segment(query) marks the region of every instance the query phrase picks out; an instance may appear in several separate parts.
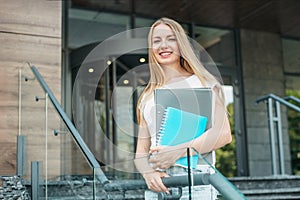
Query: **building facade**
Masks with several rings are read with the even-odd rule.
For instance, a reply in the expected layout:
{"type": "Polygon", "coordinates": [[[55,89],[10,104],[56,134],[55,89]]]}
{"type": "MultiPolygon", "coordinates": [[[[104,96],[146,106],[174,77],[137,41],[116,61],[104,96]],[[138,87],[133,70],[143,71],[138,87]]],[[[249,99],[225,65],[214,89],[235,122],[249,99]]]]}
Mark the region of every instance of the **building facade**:
{"type": "MultiPolygon", "coordinates": [[[[0,87],[1,96],[0,113],[0,151],[1,155],[0,166],[0,174],[14,174],[16,170],[17,135],[26,130],[27,140],[35,139],[28,149],[26,158],[28,162],[33,159],[44,159],[46,155],[41,150],[41,155],[36,156],[36,152],[44,148],[44,135],[39,133],[44,131],[45,123],[41,118],[30,118],[30,109],[42,112],[43,106],[36,108],[30,104],[19,104],[20,85],[23,79],[22,72],[27,62],[37,67],[69,116],[73,120],[85,142],[99,161],[112,163],[127,160],[118,149],[128,152],[134,152],[135,144],[134,103],[129,104],[127,94],[138,94],[150,75],[143,69],[139,72],[140,58],[147,58],[147,52],[142,50],[125,54],[105,54],[106,58],[88,62],[87,57],[108,38],[132,29],[148,27],[157,19],[164,16],[170,17],[181,23],[190,37],[204,47],[218,68],[234,111],[233,118],[233,133],[235,137],[235,161],[236,169],[235,176],[267,176],[273,174],[267,108],[264,103],[254,104],[257,98],[272,93],[282,97],[287,96],[287,90],[300,91],[299,42],[300,30],[294,26],[299,18],[295,13],[300,6],[295,0],[284,4],[279,1],[264,1],[255,4],[243,1],[230,2],[208,1],[189,3],[185,1],[77,1],[30,1],[1,2],[1,29],[0,74],[2,83],[0,87]],[[108,67],[99,74],[89,78],[82,88],[75,87],[81,70],[97,65],[100,69],[108,67]],[[137,72],[139,81],[124,83],[130,72],[137,72]],[[89,84],[93,84],[97,83],[96,89],[90,93],[89,84]],[[107,145],[105,137],[112,142],[114,147],[107,145]],[[93,126],[96,120],[101,126],[93,126]],[[287,15],[292,16],[293,20],[288,20],[287,15]],[[91,100],[86,96],[92,96],[91,100]]],[[[51,171],[53,175],[85,172],[86,164],[79,164],[76,145],[72,144],[68,135],[60,134],[59,138],[51,139],[46,148],[56,156],[50,157],[47,166],[56,163],[59,169],[51,171]]],[[[287,109],[281,108],[285,174],[292,174],[292,161],[287,109]]],[[[21,93],[23,100],[40,93],[38,87],[27,88],[29,92],[21,93]]],[[[49,132],[60,126],[58,121],[49,122],[49,132]]],[[[128,40],[133,43],[138,42],[137,38],[130,36],[128,40]]],[[[280,166],[277,158],[276,165],[280,166]]],[[[128,164],[127,168],[134,167],[128,164]]]]}

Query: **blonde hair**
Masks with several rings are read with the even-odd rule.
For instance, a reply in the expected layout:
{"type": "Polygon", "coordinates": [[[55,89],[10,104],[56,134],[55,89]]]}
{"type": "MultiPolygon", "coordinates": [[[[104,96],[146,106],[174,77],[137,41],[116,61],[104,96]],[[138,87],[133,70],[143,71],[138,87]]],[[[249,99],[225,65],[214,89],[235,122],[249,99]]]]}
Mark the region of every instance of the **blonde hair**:
{"type": "MultiPolygon", "coordinates": [[[[165,76],[164,72],[162,68],[156,59],[152,50],[152,39],[154,29],[157,25],[162,24],[169,26],[175,35],[180,50],[180,54],[182,61],[181,66],[188,72],[196,75],[204,87],[209,83],[215,85],[219,88],[221,86],[219,82],[210,72],[206,70],[197,57],[187,36],[184,30],[181,25],[177,22],[169,18],[164,17],[159,19],[153,23],[150,29],[148,36],[148,45],[149,49],[148,51],[149,55],[148,55],[150,74],[150,78],[149,82],[139,98],[137,106],[137,118],[139,123],[142,116],[141,112],[144,108],[146,101],[152,97],[155,89],[160,87],[165,84],[165,76]]],[[[224,98],[224,94],[221,88],[221,96],[222,102],[224,98]]]]}

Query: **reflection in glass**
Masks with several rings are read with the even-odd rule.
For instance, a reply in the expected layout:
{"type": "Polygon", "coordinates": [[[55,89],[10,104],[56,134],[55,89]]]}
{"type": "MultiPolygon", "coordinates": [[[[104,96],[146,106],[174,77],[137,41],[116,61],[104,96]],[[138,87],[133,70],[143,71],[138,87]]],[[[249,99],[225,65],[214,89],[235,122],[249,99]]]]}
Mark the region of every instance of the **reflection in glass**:
{"type": "Polygon", "coordinates": [[[124,15],[108,13],[91,10],[80,9],[74,8],[69,8],[69,20],[68,18],[69,27],[68,44],[70,49],[76,49],[83,46],[97,42],[100,42],[114,35],[124,31],[130,28],[129,17],[128,15],[124,15]]]}
{"type": "Polygon", "coordinates": [[[230,126],[232,134],[232,142],[229,144],[217,150],[216,151],[216,158],[217,162],[216,163],[216,167],[224,176],[229,177],[233,177],[237,175],[236,153],[236,144],[235,137],[234,132],[235,134],[234,106],[233,87],[230,85],[225,85],[223,86],[225,97],[225,102],[227,109],[230,126]]]}
{"type": "Polygon", "coordinates": [[[234,37],[233,32],[229,30],[214,28],[210,28],[199,26],[195,26],[194,35],[195,33],[195,38],[194,38],[199,44],[203,46],[210,55],[214,61],[217,65],[218,66],[235,67],[236,63],[235,62],[235,56],[234,37]]]}

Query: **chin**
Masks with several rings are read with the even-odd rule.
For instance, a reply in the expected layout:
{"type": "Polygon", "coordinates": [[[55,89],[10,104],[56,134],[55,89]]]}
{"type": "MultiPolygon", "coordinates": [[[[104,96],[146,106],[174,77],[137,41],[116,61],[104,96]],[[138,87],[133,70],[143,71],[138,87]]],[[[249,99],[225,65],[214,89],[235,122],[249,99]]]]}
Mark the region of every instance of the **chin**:
{"type": "Polygon", "coordinates": [[[159,59],[158,62],[162,65],[167,65],[165,66],[170,65],[174,65],[176,63],[180,63],[178,59],[163,59],[165,60],[159,59]]]}

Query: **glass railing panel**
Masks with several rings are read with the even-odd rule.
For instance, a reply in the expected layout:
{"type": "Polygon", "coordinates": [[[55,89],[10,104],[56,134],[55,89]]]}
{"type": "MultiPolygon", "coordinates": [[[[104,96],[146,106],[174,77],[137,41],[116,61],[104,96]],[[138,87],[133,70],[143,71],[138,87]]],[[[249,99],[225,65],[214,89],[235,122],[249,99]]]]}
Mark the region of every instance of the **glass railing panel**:
{"type": "Polygon", "coordinates": [[[86,158],[82,149],[78,146],[68,128],[55,107],[51,99],[41,86],[40,80],[38,80],[29,65],[24,67],[20,71],[20,87],[19,132],[19,137],[24,137],[23,160],[22,171],[21,175],[26,183],[32,187],[36,184],[38,188],[36,194],[37,199],[50,198],[59,199],[63,198],[70,199],[95,199],[96,193],[95,169],[90,164],[86,158]],[[34,168],[30,165],[34,163],[34,168]],[[33,179],[36,175],[38,178],[33,179]]]}
{"type": "Polygon", "coordinates": [[[85,158],[81,148],[77,145],[68,129],[58,114],[49,98],[48,102],[47,117],[47,137],[45,137],[46,143],[46,160],[45,195],[50,198],[93,199],[94,183],[93,169],[85,158]]]}
{"type": "MultiPolygon", "coordinates": [[[[41,162],[45,160],[45,123],[46,117],[45,106],[45,92],[41,88],[37,80],[31,70],[27,64],[20,70],[19,95],[20,100],[19,103],[19,137],[24,137],[24,142],[22,151],[23,155],[22,174],[21,174],[26,181],[30,182],[31,176],[31,162],[34,161],[41,161],[41,162]]],[[[44,174],[44,172],[40,174],[44,174]]],[[[40,177],[41,179],[44,177],[40,177]]]]}

